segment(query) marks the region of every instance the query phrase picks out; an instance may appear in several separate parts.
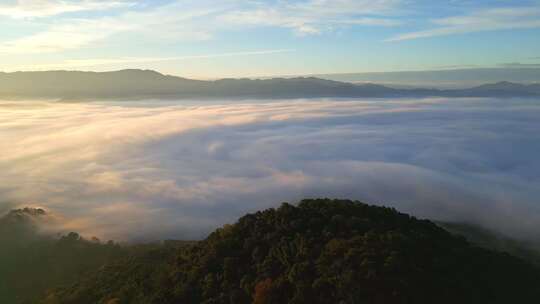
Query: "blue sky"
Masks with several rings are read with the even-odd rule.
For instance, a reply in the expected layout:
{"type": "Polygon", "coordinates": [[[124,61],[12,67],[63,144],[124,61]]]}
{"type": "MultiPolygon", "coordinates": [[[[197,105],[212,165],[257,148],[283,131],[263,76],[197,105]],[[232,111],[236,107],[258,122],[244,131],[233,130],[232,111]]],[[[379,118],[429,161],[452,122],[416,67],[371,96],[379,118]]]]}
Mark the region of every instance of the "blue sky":
{"type": "Polygon", "coordinates": [[[0,71],[61,69],[98,71],[132,68],[154,69],[164,73],[197,78],[206,78],[410,70],[423,70],[468,67],[488,67],[507,66],[538,67],[540,63],[540,1],[512,0],[460,0],[438,1],[416,0],[244,0],[75,0],[28,0],[10,1],[0,0],[0,71]]]}

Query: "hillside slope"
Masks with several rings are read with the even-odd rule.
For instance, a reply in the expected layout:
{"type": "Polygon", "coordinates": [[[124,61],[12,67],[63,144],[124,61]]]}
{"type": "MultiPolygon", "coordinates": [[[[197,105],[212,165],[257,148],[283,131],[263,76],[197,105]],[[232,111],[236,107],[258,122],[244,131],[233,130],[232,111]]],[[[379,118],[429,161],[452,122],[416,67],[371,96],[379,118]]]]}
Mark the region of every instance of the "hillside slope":
{"type": "Polygon", "coordinates": [[[56,303],[265,303],[533,303],[540,295],[540,271],[530,264],[508,255],[474,247],[463,238],[455,236],[428,220],[419,220],[391,209],[366,205],[358,202],[338,200],[304,200],[297,207],[286,203],[277,209],[271,209],[242,217],[233,225],[227,225],[211,234],[207,239],[190,246],[175,249],[161,248],[115,263],[111,263],[67,288],[58,289],[48,294],[41,303],[51,304],[56,303]]]}
{"type": "Polygon", "coordinates": [[[70,283],[94,269],[102,265],[125,256],[125,250],[112,242],[102,243],[96,239],[90,240],[83,239],[76,233],[71,233],[57,238],[40,233],[39,228],[47,219],[48,215],[43,209],[26,208],[13,210],[0,218],[0,302],[9,304],[25,302],[39,297],[49,288],[70,283]]]}

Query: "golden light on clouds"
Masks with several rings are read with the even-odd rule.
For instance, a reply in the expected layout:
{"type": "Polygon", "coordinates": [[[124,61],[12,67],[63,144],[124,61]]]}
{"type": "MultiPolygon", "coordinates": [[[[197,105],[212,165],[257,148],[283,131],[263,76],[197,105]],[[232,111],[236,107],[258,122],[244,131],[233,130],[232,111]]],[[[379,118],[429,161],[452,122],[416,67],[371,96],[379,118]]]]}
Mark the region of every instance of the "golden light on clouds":
{"type": "Polygon", "coordinates": [[[535,156],[528,153],[540,140],[537,135],[539,106],[522,101],[500,101],[483,99],[365,100],[321,100],[190,102],[184,103],[151,101],[129,102],[73,103],[26,101],[0,101],[0,196],[3,201],[2,210],[30,204],[43,206],[57,215],[57,221],[49,226],[104,238],[186,238],[201,237],[208,231],[246,212],[268,207],[280,201],[294,201],[305,197],[336,196],[394,205],[407,212],[429,217],[475,221],[499,229],[516,230],[530,238],[540,221],[540,213],[533,207],[540,185],[535,156]],[[501,145],[506,142],[515,142],[523,146],[518,156],[501,145]],[[494,225],[494,218],[522,218],[499,225],[494,225]],[[499,132],[498,125],[503,125],[513,132],[499,132]],[[483,210],[488,203],[492,212],[488,217],[483,210]]]}

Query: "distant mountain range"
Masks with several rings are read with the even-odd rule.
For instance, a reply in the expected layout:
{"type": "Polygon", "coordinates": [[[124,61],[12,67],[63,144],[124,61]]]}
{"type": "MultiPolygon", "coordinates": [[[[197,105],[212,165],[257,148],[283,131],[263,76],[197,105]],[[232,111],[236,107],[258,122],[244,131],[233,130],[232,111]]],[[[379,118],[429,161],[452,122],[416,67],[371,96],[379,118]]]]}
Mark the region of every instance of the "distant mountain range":
{"type": "Polygon", "coordinates": [[[270,99],[309,98],[333,97],[338,98],[371,97],[375,98],[398,97],[540,97],[540,84],[523,84],[504,82],[483,85],[465,89],[449,89],[445,90],[416,88],[406,89],[393,88],[375,84],[359,84],[309,77],[263,79],[224,79],[212,81],[195,80],[161,74],[150,70],[122,70],[111,72],[56,71],[0,73],[0,98],[10,98],[14,99],[33,98],[73,100],[96,100],[113,99],[117,100],[140,99],[218,99],[247,98],[270,99]]]}
{"type": "Polygon", "coordinates": [[[489,83],[496,83],[503,80],[518,83],[534,83],[540,81],[540,65],[531,64],[527,65],[507,65],[500,67],[491,67],[487,68],[473,67],[448,67],[444,69],[435,70],[413,71],[375,72],[351,73],[325,74],[315,74],[309,76],[325,79],[356,83],[361,83],[372,82],[385,85],[392,87],[420,87],[444,89],[458,89],[467,88],[489,83]]]}

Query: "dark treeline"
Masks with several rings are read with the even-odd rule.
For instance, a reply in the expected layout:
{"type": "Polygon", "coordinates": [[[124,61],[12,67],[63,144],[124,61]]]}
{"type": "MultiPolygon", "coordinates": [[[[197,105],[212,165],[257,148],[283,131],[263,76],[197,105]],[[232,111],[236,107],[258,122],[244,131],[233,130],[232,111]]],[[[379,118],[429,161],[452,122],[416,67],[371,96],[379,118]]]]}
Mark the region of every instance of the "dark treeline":
{"type": "Polygon", "coordinates": [[[123,256],[128,252],[112,242],[102,244],[98,239],[85,240],[76,233],[72,233],[59,237],[46,236],[38,232],[39,222],[47,215],[44,210],[26,208],[12,211],[0,219],[0,303],[20,303],[31,300],[37,301],[38,297],[42,295],[45,290],[54,286],[71,283],[89,271],[123,256]]]}
{"type": "Polygon", "coordinates": [[[353,201],[320,199],[303,201],[296,206],[285,203],[280,207],[246,215],[232,225],[226,225],[199,242],[170,241],[152,245],[124,246],[83,239],[74,232],[58,239],[41,236],[35,230],[34,219],[47,215],[40,209],[15,210],[0,220],[0,233],[3,246],[0,281],[10,283],[0,287],[1,303],[85,304],[152,303],[420,303],[533,303],[540,295],[540,270],[528,262],[501,252],[484,249],[469,244],[464,237],[458,236],[427,220],[420,220],[390,208],[371,206],[353,201]]]}
{"type": "Polygon", "coordinates": [[[498,234],[481,227],[467,223],[437,223],[445,229],[457,235],[462,235],[466,237],[468,241],[478,246],[488,249],[499,251],[506,252],[514,256],[519,257],[540,267],[540,245],[536,242],[519,240],[498,234]]]}

